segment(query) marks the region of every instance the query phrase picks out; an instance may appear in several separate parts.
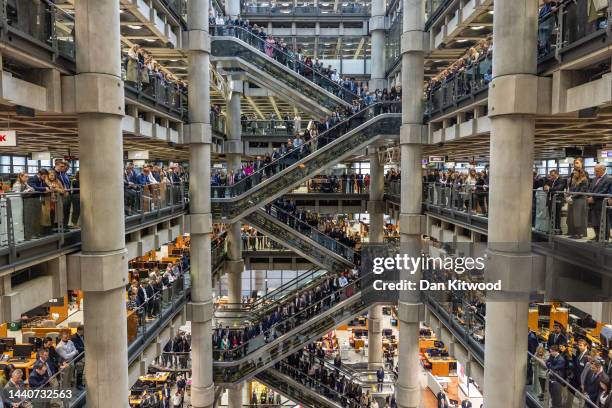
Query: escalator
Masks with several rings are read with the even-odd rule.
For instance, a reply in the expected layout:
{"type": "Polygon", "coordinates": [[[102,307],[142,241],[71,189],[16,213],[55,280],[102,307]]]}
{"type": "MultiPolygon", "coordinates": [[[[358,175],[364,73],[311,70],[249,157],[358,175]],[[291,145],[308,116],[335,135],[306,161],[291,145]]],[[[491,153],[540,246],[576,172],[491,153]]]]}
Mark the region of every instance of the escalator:
{"type": "Polygon", "coordinates": [[[256,84],[262,88],[269,89],[278,95],[284,95],[310,115],[314,117],[323,117],[330,114],[338,108],[350,108],[353,100],[360,98],[348,89],[330,79],[319,71],[293,58],[293,53],[281,50],[277,45],[268,43],[263,39],[243,27],[225,26],[219,26],[214,28],[211,40],[211,54],[215,63],[220,71],[237,79],[244,79],[256,84]]]}
{"type": "Polygon", "coordinates": [[[358,256],[355,251],[299,220],[275,206],[271,206],[268,212],[260,209],[247,215],[243,220],[260,231],[306,259],[326,270],[335,272],[354,267],[355,259],[358,256]]]}
{"type": "Polygon", "coordinates": [[[349,406],[343,404],[343,396],[326,386],[315,380],[310,383],[302,383],[283,372],[292,369],[283,362],[277,364],[278,368],[270,368],[260,373],[256,376],[256,380],[289,399],[307,408],[343,408],[349,406]]]}
{"type": "MultiPolygon", "coordinates": [[[[395,294],[389,294],[374,290],[372,283],[377,276],[369,272],[328,295],[304,308],[297,313],[274,325],[268,329],[265,336],[261,334],[230,350],[213,349],[213,375],[215,384],[228,385],[247,380],[251,378],[283,358],[294,353],[310,342],[314,341],[337,326],[342,324],[365,312],[371,307],[378,304],[386,304],[396,301],[395,294]]],[[[242,324],[254,323],[246,321],[242,324]]]]}
{"type": "Polygon", "coordinates": [[[301,146],[290,151],[249,176],[230,186],[212,186],[212,208],[213,218],[228,223],[233,223],[286,193],[300,184],[340,162],[367,146],[384,139],[395,140],[398,136],[401,123],[400,104],[396,102],[384,102],[371,105],[301,146]]]}

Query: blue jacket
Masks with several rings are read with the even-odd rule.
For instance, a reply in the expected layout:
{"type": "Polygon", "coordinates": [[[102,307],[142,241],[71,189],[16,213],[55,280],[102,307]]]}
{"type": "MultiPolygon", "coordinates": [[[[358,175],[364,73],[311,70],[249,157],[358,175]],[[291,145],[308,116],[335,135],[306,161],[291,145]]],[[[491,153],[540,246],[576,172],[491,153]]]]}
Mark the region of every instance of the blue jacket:
{"type": "Polygon", "coordinates": [[[146,185],[150,184],[150,182],[148,176],[143,173],[140,173],[136,178],[136,183],[140,185],[146,185]]]}
{"type": "Polygon", "coordinates": [[[27,182],[28,186],[29,186],[36,191],[40,192],[44,192],[46,191],[48,187],[46,183],[36,175],[30,177],[27,182]]]}

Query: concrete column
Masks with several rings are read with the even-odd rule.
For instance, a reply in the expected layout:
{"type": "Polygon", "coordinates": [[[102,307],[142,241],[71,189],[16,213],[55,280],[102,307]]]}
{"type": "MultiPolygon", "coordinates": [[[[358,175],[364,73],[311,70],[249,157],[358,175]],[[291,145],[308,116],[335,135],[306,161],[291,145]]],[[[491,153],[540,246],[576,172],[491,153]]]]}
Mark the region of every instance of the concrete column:
{"type": "Polygon", "coordinates": [[[537,95],[537,33],[538,1],[524,1],[520,2],[496,2],[494,6],[494,22],[495,50],[493,60],[493,78],[489,102],[489,115],[491,119],[490,151],[491,155],[488,244],[488,255],[487,280],[502,280],[503,292],[487,292],[487,323],[485,331],[484,405],[488,408],[516,408],[525,406],[525,385],[527,359],[528,311],[528,295],[533,277],[533,263],[530,259],[532,188],[533,144],[537,95]]]}
{"type": "Polygon", "coordinates": [[[191,403],[193,407],[199,408],[212,407],[214,400],[214,389],[212,371],[212,345],[211,341],[212,315],[211,239],[212,225],[211,215],[210,186],[211,147],[209,63],[210,41],[208,29],[209,0],[191,0],[188,4],[188,22],[189,86],[188,91],[189,125],[186,125],[190,150],[190,208],[189,221],[191,241],[191,301],[187,306],[188,318],[191,322],[192,338],[192,384],[191,403]]]}
{"type": "Polygon", "coordinates": [[[122,139],[122,118],[124,114],[124,94],[120,61],[120,21],[118,0],[82,0],[76,3],[75,17],[76,59],[76,105],[79,136],[81,191],[81,232],[82,252],[79,258],[82,273],[87,273],[88,281],[81,279],[84,296],[85,349],[85,375],[87,379],[87,405],[93,408],[114,406],[128,407],[128,385],[127,335],[125,298],[125,285],[127,281],[127,251],[125,247],[125,236],[122,167],[123,152],[122,139]],[[105,174],[105,186],[102,190],[97,183],[100,174],[105,174]]]}
{"type": "Polygon", "coordinates": [[[240,5],[240,0],[227,0],[225,8],[226,8],[225,13],[225,14],[230,16],[233,17],[239,16],[241,12],[240,5]]]}
{"type": "Polygon", "coordinates": [[[369,29],[371,37],[371,78],[369,84],[369,90],[381,89],[386,86],[385,71],[385,24],[386,4],[386,0],[372,0],[372,15],[369,24],[369,29]]]}
{"type": "MultiPolygon", "coordinates": [[[[422,188],[421,167],[422,152],[421,137],[423,130],[422,118],[423,112],[424,51],[423,46],[425,15],[425,0],[403,0],[403,9],[411,11],[403,13],[403,32],[401,41],[402,57],[402,126],[400,130],[401,170],[402,175],[401,184],[400,233],[401,251],[412,257],[421,256],[421,226],[424,222],[421,213],[422,188]]],[[[402,291],[399,298],[398,315],[400,322],[399,365],[399,376],[396,389],[398,407],[404,408],[415,408],[419,406],[420,395],[419,374],[421,370],[418,355],[419,351],[418,344],[420,315],[423,309],[418,291],[402,291]]],[[[413,275],[403,271],[400,275],[400,279],[416,280],[420,279],[420,270],[413,275]]]]}
{"type": "MultiPolygon", "coordinates": [[[[369,235],[369,243],[382,243],[384,236],[384,166],[380,161],[377,152],[375,151],[370,157],[370,189],[368,206],[368,210],[370,218],[369,235]]],[[[384,366],[382,343],[382,306],[373,306],[368,313],[368,369],[376,369],[384,366]]]]}
{"type": "MultiPolygon", "coordinates": [[[[241,159],[243,151],[243,147],[241,139],[241,124],[240,120],[241,112],[241,97],[243,93],[243,82],[239,80],[234,80],[230,78],[229,83],[231,90],[231,97],[227,104],[228,120],[228,139],[225,143],[224,147],[224,151],[226,155],[228,171],[232,171],[235,173],[241,168],[241,159]]],[[[244,270],[244,262],[242,258],[241,245],[241,220],[228,226],[228,259],[226,263],[226,272],[228,276],[228,293],[229,303],[240,303],[242,290],[242,274],[244,270]]],[[[237,397],[241,394],[236,393],[237,397]]]]}
{"type": "Polygon", "coordinates": [[[244,382],[232,388],[228,388],[228,408],[242,408],[243,402],[243,396],[244,382]]]}

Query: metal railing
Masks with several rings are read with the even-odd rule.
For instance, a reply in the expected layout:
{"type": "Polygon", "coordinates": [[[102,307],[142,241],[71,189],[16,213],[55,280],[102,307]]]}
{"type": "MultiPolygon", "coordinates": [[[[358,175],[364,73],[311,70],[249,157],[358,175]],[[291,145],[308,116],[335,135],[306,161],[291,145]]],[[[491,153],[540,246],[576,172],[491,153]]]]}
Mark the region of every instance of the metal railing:
{"type": "MultiPolygon", "coordinates": [[[[532,225],[534,232],[547,236],[550,242],[556,237],[562,237],[576,239],[585,239],[589,236],[588,231],[589,226],[593,227],[596,235],[590,239],[600,245],[608,245],[612,244],[609,239],[612,213],[612,194],[599,194],[575,191],[548,192],[543,190],[533,190],[532,225]]],[[[487,222],[488,206],[488,185],[477,186],[465,185],[460,186],[438,183],[424,183],[423,201],[426,206],[468,216],[468,220],[476,218],[487,222]]],[[[397,198],[400,189],[399,182],[387,183],[386,193],[397,198]]]]}
{"type": "MultiPolygon", "coordinates": [[[[78,187],[64,192],[53,191],[41,192],[35,192],[7,193],[0,196],[0,250],[7,249],[9,256],[9,263],[17,259],[18,247],[29,242],[51,239],[58,240],[60,248],[66,245],[72,245],[78,242],[80,230],[80,192],[78,187]]],[[[186,203],[183,193],[183,184],[178,184],[161,183],[144,186],[133,185],[124,189],[124,203],[126,223],[141,223],[151,217],[166,215],[175,211],[184,210],[186,203]]]]}
{"type": "Polygon", "coordinates": [[[242,132],[242,136],[267,136],[293,138],[295,134],[300,132],[301,129],[296,129],[294,119],[288,120],[283,119],[265,120],[257,120],[247,119],[245,120],[241,120],[242,132]]]}
{"type": "Polygon", "coordinates": [[[127,56],[123,60],[122,67],[124,72],[123,77],[126,90],[134,92],[139,100],[147,101],[156,106],[160,105],[180,117],[186,119],[187,115],[187,90],[174,81],[166,79],[161,71],[159,72],[151,71],[137,60],[127,56]]]}
{"type": "Polygon", "coordinates": [[[267,36],[261,32],[257,34],[253,32],[253,27],[243,27],[231,25],[210,26],[211,35],[218,36],[234,37],[239,39],[255,48],[264,54],[290,69],[305,79],[317,85],[347,102],[351,103],[355,100],[360,100],[359,96],[346,87],[337,82],[333,81],[330,77],[331,73],[327,74],[318,70],[313,66],[306,64],[298,58],[298,54],[287,49],[283,49],[275,43],[266,41],[267,36]]]}
{"type": "Polygon", "coordinates": [[[337,10],[331,9],[332,10],[323,9],[317,6],[293,6],[290,4],[286,7],[281,8],[275,5],[269,6],[257,6],[243,5],[242,10],[242,15],[275,16],[281,15],[284,16],[314,16],[323,17],[329,15],[354,14],[369,15],[370,13],[369,8],[363,5],[352,3],[345,5],[340,5],[337,10]]]}
{"type": "Polygon", "coordinates": [[[29,42],[50,52],[52,60],[62,57],[73,63],[75,57],[74,40],[74,16],[66,12],[49,0],[32,0],[28,1],[18,0],[1,0],[0,27],[2,31],[2,40],[7,41],[12,41],[9,35],[18,37],[22,40],[29,42]]]}

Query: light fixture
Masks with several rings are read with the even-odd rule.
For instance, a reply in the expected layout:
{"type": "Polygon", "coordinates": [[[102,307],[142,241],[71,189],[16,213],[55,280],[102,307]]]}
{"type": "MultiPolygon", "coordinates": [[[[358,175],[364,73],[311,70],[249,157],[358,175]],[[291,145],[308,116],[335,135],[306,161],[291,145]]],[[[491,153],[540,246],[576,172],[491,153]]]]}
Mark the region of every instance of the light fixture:
{"type": "Polygon", "coordinates": [[[140,25],[130,25],[132,24],[128,25],[128,27],[132,29],[137,30],[141,29],[143,27],[140,25]]]}
{"type": "Polygon", "coordinates": [[[145,38],[147,39],[143,39],[147,42],[152,43],[156,41],[156,39],[145,38]]]}
{"type": "Polygon", "coordinates": [[[460,43],[464,43],[470,40],[465,39],[458,39],[457,42],[460,43]]]}
{"type": "Polygon", "coordinates": [[[282,6],[286,7],[289,6],[289,3],[282,3],[282,6]]]}
{"type": "Polygon", "coordinates": [[[484,26],[475,26],[470,28],[473,30],[480,30],[484,29],[484,26]]]}
{"type": "Polygon", "coordinates": [[[281,10],[281,13],[285,13],[286,14],[291,13],[291,10],[281,10]]]}
{"type": "Polygon", "coordinates": [[[177,62],[179,60],[177,59],[170,59],[169,61],[173,62],[177,62]]]}
{"type": "Polygon", "coordinates": [[[492,10],[488,12],[488,14],[493,15],[494,13],[494,11],[492,10]]]}

